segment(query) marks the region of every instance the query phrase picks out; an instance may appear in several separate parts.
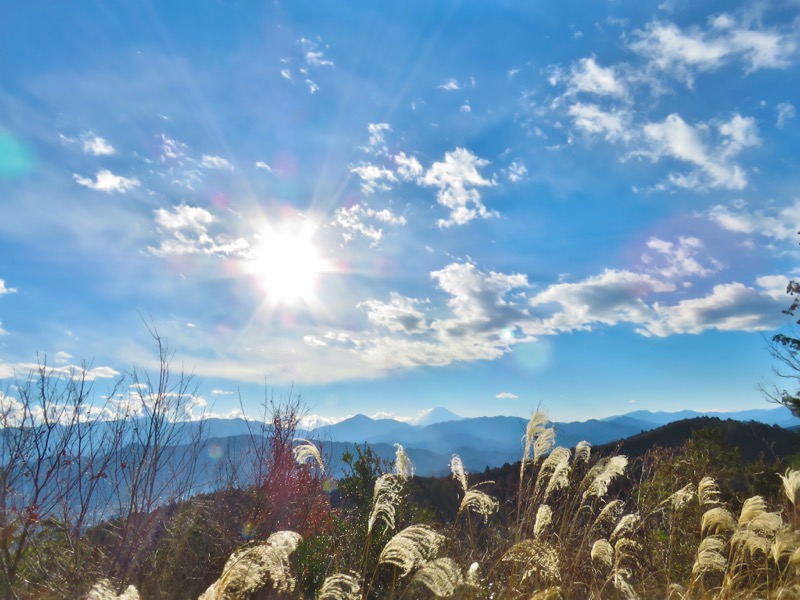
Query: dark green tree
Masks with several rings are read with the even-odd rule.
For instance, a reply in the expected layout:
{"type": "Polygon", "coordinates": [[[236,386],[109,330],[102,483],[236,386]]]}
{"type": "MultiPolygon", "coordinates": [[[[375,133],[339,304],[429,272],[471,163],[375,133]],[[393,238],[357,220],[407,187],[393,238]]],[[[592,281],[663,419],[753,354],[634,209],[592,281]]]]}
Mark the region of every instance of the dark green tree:
{"type": "MultiPolygon", "coordinates": [[[[762,386],[761,389],[769,401],[783,405],[790,409],[795,416],[800,417],[800,338],[794,337],[796,333],[792,331],[792,336],[781,333],[774,335],[771,340],[768,348],[770,353],[778,362],[779,366],[775,368],[775,372],[779,377],[789,380],[792,384],[792,390],[783,389],[776,384],[768,387],[762,386]]],[[[800,307],[800,282],[790,281],[787,287],[787,293],[793,297],[791,305],[782,312],[794,317],[796,312],[800,307]]],[[[795,323],[800,324],[800,319],[795,323]]]]}

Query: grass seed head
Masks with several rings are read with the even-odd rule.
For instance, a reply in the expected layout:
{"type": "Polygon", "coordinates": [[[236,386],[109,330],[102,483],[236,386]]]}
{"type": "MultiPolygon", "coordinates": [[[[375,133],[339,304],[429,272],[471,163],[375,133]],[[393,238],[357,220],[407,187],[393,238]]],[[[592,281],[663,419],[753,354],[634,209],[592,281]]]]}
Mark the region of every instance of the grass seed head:
{"type": "Polygon", "coordinates": [[[786,474],[784,475],[778,475],[782,478],[783,487],[786,497],[789,499],[793,506],[797,507],[800,500],[800,470],[787,469],[786,474]]]}
{"type": "Polygon", "coordinates": [[[473,489],[466,492],[459,507],[459,514],[465,510],[471,510],[484,518],[484,521],[488,521],[488,517],[499,509],[499,503],[495,498],[490,495],[478,490],[473,489]]]}
{"type": "Polygon", "coordinates": [[[553,546],[536,540],[523,540],[510,548],[503,557],[503,561],[516,563],[521,567],[522,581],[538,576],[547,580],[556,582],[560,581],[560,570],[558,554],[553,546]]]}
{"type": "Polygon", "coordinates": [[[395,456],[394,470],[395,474],[405,480],[406,480],[414,476],[415,468],[412,462],[406,453],[403,446],[400,444],[395,444],[396,451],[395,456]]]}
{"type": "Polygon", "coordinates": [[[612,481],[623,474],[629,461],[625,455],[617,455],[601,461],[590,470],[585,479],[590,482],[586,490],[583,495],[584,500],[593,497],[601,498],[607,493],[608,488],[612,481]]]}
{"type": "Polygon", "coordinates": [[[451,558],[439,558],[427,563],[419,569],[412,580],[423,585],[437,597],[447,597],[452,596],[456,589],[463,581],[462,575],[459,567],[451,558]]]}
{"type": "Polygon", "coordinates": [[[383,520],[388,529],[394,529],[396,510],[402,489],[402,480],[397,476],[391,473],[387,473],[379,476],[375,483],[373,495],[373,504],[371,513],[368,522],[368,531],[372,531],[373,528],[378,519],[383,520]]]}
{"type": "Polygon", "coordinates": [[[553,512],[551,507],[546,504],[542,504],[538,507],[534,527],[534,538],[540,538],[551,523],[553,512]]]}
{"type": "Polygon", "coordinates": [[[698,576],[710,572],[725,572],[727,565],[727,559],[725,555],[725,543],[722,538],[715,536],[710,536],[703,539],[699,544],[696,558],[692,570],[693,575],[698,576]]]}
{"type": "Polygon", "coordinates": [[[593,563],[604,566],[606,570],[610,569],[613,563],[614,555],[614,550],[612,545],[605,539],[598,539],[592,546],[590,555],[593,563]]]}
{"type": "Polygon", "coordinates": [[[340,574],[328,576],[324,582],[320,591],[319,600],[360,600],[361,596],[361,587],[356,574],[340,574]]]}
{"type": "Polygon", "coordinates": [[[469,486],[468,485],[467,474],[462,461],[459,455],[453,454],[451,458],[450,466],[452,477],[458,481],[462,487],[462,491],[467,492],[469,486]]]}
{"type": "Polygon", "coordinates": [[[715,505],[720,504],[720,493],[719,488],[715,480],[711,477],[705,476],[700,482],[697,489],[698,499],[701,505],[715,505]]]}
{"type": "Polygon", "coordinates": [[[735,530],[736,526],[736,522],[732,514],[727,509],[720,507],[716,507],[708,510],[703,514],[701,522],[701,536],[705,537],[711,535],[729,534],[735,530]]]}
{"type": "Polygon", "coordinates": [[[590,443],[586,441],[581,441],[576,445],[575,450],[574,463],[588,463],[591,455],[591,449],[592,447],[590,443]]]}
{"type": "Polygon", "coordinates": [[[401,576],[407,575],[410,571],[423,565],[433,559],[446,538],[428,526],[424,525],[412,525],[396,534],[384,547],[379,558],[379,564],[391,564],[397,566],[401,571],[401,576]]]}
{"type": "Polygon", "coordinates": [[[319,468],[321,473],[325,472],[323,460],[317,446],[308,440],[300,438],[297,438],[293,440],[300,443],[293,447],[293,453],[296,462],[301,465],[305,464],[310,460],[315,461],[319,468]]]}
{"type": "Polygon", "coordinates": [[[92,587],[87,596],[87,600],[139,600],[140,597],[137,590],[133,585],[129,585],[121,594],[117,595],[110,580],[106,579],[101,579],[92,587]]]}

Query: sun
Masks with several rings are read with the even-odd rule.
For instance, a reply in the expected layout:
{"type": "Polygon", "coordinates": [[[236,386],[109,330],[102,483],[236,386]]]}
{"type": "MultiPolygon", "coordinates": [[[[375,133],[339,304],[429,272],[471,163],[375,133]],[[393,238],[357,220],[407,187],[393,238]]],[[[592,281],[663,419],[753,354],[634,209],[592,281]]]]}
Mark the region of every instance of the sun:
{"type": "Polygon", "coordinates": [[[310,304],[315,299],[320,276],[326,269],[326,263],[322,258],[313,238],[314,231],[307,227],[301,227],[298,231],[285,226],[281,228],[267,227],[259,235],[260,242],[255,250],[251,268],[266,296],[266,300],[273,305],[293,306],[302,303],[310,304]]]}

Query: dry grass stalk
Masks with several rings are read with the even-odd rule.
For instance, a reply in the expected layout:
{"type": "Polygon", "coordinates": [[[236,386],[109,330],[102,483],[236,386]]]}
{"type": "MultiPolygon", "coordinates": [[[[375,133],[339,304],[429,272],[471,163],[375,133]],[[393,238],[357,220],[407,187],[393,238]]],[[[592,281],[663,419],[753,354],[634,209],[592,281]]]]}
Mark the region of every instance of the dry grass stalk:
{"type": "Polygon", "coordinates": [[[776,564],[781,562],[781,559],[785,556],[791,557],[794,552],[800,547],[800,531],[785,529],[777,533],[772,544],[772,556],[773,560],[776,564]]]}
{"type": "Polygon", "coordinates": [[[324,462],[317,446],[310,441],[302,438],[295,438],[293,442],[300,442],[299,444],[293,447],[293,454],[296,462],[301,465],[305,464],[310,460],[315,461],[319,468],[321,473],[325,473],[324,462]]]}
{"type": "Polygon", "coordinates": [[[88,593],[87,600],[139,600],[140,597],[137,590],[133,585],[129,585],[121,594],[117,595],[110,580],[106,579],[102,579],[95,584],[88,593]]]}
{"type": "Polygon", "coordinates": [[[320,591],[319,600],[359,600],[361,597],[361,588],[360,583],[356,574],[342,574],[341,573],[327,577],[322,586],[320,591]]]}
{"type": "Polygon", "coordinates": [[[783,523],[781,516],[777,513],[768,512],[766,502],[762,496],[754,496],[744,501],[738,523],[739,528],[745,528],[749,530],[754,531],[771,534],[777,532],[781,527],[783,523]]]}
{"type": "Polygon", "coordinates": [[[738,564],[744,564],[745,558],[750,561],[754,560],[760,555],[765,558],[771,555],[771,541],[767,538],[749,529],[743,529],[735,532],[731,539],[731,545],[735,553],[739,557],[738,564]]]}
{"type": "Polygon", "coordinates": [[[375,524],[379,519],[385,522],[387,529],[395,529],[395,524],[396,508],[399,501],[402,488],[402,479],[394,474],[387,473],[380,476],[376,481],[374,486],[372,510],[368,522],[368,531],[371,532],[375,524]]]}
{"type": "Polygon", "coordinates": [[[231,556],[226,563],[220,578],[206,590],[199,600],[246,600],[270,583],[274,589],[284,593],[293,592],[295,585],[295,579],[290,570],[289,555],[295,551],[302,539],[300,535],[291,531],[282,531],[273,534],[264,542],[238,549],[231,556]]]}
{"type": "Polygon", "coordinates": [[[710,572],[725,572],[727,565],[727,559],[725,553],[725,542],[720,536],[708,536],[701,541],[698,547],[696,558],[692,570],[693,575],[698,576],[710,572]]]}
{"type": "Polygon", "coordinates": [[[555,433],[553,429],[547,427],[548,419],[546,414],[541,411],[536,411],[531,417],[527,425],[525,434],[523,438],[524,442],[524,449],[520,467],[521,479],[527,462],[535,461],[553,446],[555,439],[555,433]]]}
{"type": "Polygon", "coordinates": [[[433,559],[446,538],[425,525],[412,525],[396,534],[384,547],[379,558],[379,564],[391,564],[397,566],[401,571],[402,576],[407,575],[410,571],[423,565],[433,559]]]}
{"type": "Polygon", "coordinates": [[[425,586],[429,590],[437,597],[447,597],[452,596],[456,589],[463,581],[460,569],[456,563],[451,558],[438,558],[423,565],[414,576],[413,581],[425,586]]]}

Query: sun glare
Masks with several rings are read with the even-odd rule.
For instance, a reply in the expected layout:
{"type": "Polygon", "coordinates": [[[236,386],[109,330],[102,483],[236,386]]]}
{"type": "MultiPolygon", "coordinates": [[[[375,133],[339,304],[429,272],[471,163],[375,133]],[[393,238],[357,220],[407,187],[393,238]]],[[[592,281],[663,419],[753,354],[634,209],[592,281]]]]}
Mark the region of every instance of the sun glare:
{"type": "Polygon", "coordinates": [[[256,251],[252,268],[264,291],[268,302],[274,305],[295,305],[302,302],[309,303],[315,298],[319,277],[325,269],[325,264],[313,239],[312,232],[304,229],[298,231],[270,229],[261,234],[261,241],[256,251]]]}

